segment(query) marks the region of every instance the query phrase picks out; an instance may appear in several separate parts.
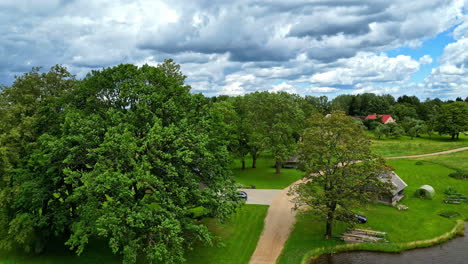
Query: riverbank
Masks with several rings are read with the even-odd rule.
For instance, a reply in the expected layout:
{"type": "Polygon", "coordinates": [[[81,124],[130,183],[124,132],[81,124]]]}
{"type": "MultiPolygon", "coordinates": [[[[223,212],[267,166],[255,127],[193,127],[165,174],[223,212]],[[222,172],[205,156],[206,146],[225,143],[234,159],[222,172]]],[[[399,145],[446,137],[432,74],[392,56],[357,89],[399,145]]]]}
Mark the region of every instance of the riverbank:
{"type": "Polygon", "coordinates": [[[370,251],[398,253],[403,251],[412,249],[428,247],[443,243],[457,236],[464,236],[464,231],[465,221],[461,220],[457,220],[455,226],[448,232],[432,239],[422,240],[409,242],[405,243],[389,244],[350,244],[338,245],[334,247],[321,248],[317,248],[306,253],[301,260],[301,264],[307,264],[324,254],[338,253],[354,251],[370,251]]]}

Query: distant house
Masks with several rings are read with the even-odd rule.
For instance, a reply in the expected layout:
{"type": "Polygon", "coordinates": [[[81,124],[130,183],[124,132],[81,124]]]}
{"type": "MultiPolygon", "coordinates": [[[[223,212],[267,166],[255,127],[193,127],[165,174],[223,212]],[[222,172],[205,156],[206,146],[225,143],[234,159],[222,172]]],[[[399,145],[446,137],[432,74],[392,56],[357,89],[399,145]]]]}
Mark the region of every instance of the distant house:
{"type": "Polygon", "coordinates": [[[369,115],[365,117],[365,120],[371,119],[374,120],[378,120],[376,119],[381,118],[381,122],[384,124],[390,123],[394,123],[395,121],[392,116],[393,115],[382,115],[372,114],[374,115],[369,115]]]}
{"type": "Polygon", "coordinates": [[[390,205],[394,205],[404,197],[404,190],[407,186],[407,185],[394,171],[390,171],[390,172],[383,174],[382,173],[379,177],[381,181],[383,181],[390,182],[394,187],[391,191],[390,193],[383,195],[379,198],[378,202],[390,205]]]}
{"type": "Polygon", "coordinates": [[[296,155],[294,156],[293,156],[283,164],[283,168],[297,168],[298,164],[298,156],[296,155]]]}

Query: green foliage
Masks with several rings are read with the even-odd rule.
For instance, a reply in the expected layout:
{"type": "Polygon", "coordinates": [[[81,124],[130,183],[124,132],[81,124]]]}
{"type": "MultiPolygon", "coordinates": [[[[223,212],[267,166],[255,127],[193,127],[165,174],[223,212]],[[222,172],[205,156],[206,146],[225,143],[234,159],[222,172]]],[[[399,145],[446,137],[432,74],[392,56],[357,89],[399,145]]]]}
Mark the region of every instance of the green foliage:
{"type": "Polygon", "coordinates": [[[348,216],[353,215],[352,209],[389,190],[390,185],[379,178],[381,174],[389,169],[383,160],[376,157],[370,150],[370,140],[366,135],[363,127],[356,125],[351,118],[339,112],[334,112],[331,116],[325,117],[321,115],[315,115],[309,120],[308,127],[303,136],[303,140],[300,145],[300,168],[304,170],[311,180],[295,186],[290,193],[298,195],[294,200],[297,208],[303,205],[307,205],[313,213],[326,219],[326,236],[330,237],[332,233],[332,225],[336,219],[351,225],[355,219],[348,216]],[[358,164],[354,161],[363,161],[358,164]]]}
{"type": "Polygon", "coordinates": [[[464,102],[454,102],[442,106],[439,112],[436,117],[435,130],[441,134],[446,134],[450,135],[454,139],[459,139],[459,133],[468,130],[468,119],[466,118],[468,115],[468,103],[464,102]]]}
{"type": "Polygon", "coordinates": [[[412,140],[414,137],[418,137],[422,134],[428,131],[425,123],[421,120],[419,120],[412,118],[405,118],[401,124],[401,126],[407,135],[411,137],[412,140]]]}
{"type": "Polygon", "coordinates": [[[0,248],[21,247],[27,249],[40,248],[52,237],[68,237],[67,245],[81,255],[90,240],[96,237],[105,239],[114,253],[122,254],[124,263],[135,263],[138,255],[150,262],[179,263],[184,261],[185,251],[197,242],[211,243],[212,237],[206,226],[197,222],[190,208],[203,207],[209,216],[224,219],[238,207],[235,185],[229,170],[229,156],[227,149],[232,139],[228,119],[236,116],[230,105],[223,103],[210,104],[204,96],[191,94],[178,65],[169,60],[157,67],[124,65],[91,72],[81,81],[75,81],[63,68],[55,67],[49,73],[41,74],[36,70],[18,78],[13,85],[1,93],[1,102],[0,161],[5,163],[1,173],[0,248]],[[208,188],[199,188],[202,183],[208,188]]]}
{"type": "Polygon", "coordinates": [[[467,179],[468,177],[468,172],[460,170],[457,170],[449,174],[449,178],[450,177],[457,179],[467,179]]]}
{"type": "Polygon", "coordinates": [[[266,149],[270,152],[275,161],[278,175],[280,172],[281,166],[283,162],[290,158],[296,149],[296,143],[302,130],[305,117],[298,101],[299,97],[283,92],[278,93],[260,92],[248,94],[244,97],[247,107],[247,113],[246,117],[248,121],[249,137],[248,143],[250,151],[255,163],[261,152],[266,149]]]}
{"type": "Polygon", "coordinates": [[[401,103],[393,105],[390,109],[390,113],[395,117],[396,121],[401,121],[407,118],[410,118],[417,119],[418,117],[415,106],[407,103],[401,103]]]}

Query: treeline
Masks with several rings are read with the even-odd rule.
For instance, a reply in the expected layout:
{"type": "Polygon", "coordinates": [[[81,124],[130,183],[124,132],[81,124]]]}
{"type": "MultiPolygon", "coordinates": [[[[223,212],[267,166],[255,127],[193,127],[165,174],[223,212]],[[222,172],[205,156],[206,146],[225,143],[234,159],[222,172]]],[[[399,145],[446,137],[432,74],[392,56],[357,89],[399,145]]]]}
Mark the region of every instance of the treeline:
{"type": "MultiPolygon", "coordinates": [[[[395,100],[392,96],[368,94],[339,96],[331,101],[326,97],[301,96],[287,93],[257,92],[235,97],[221,96],[208,98],[200,94],[192,94],[178,65],[169,60],[155,67],[147,66],[121,65],[88,73],[84,79],[78,80],[63,67],[55,66],[49,72],[41,73],[38,68],[17,78],[11,86],[2,88],[0,94],[0,250],[22,248],[28,251],[41,252],[51,239],[61,239],[80,255],[90,240],[97,238],[105,239],[114,253],[121,254],[125,263],[135,263],[138,255],[150,262],[169,263],[183,263],[185,252],[196,243],[212,244],[214,240],[207,228],[197,219],[201,211],[205,216],[224,219],[238,207],[236,188],[229,169],[232,158],[241,159],[243,168],[250,165],[255,169],[257,159],[263,155],[272,156],[279,175],[283,164],[295,154],[309,118],[314,114],[326,115],[338,110],[357,117],[369,114],[393,114],[398,122],[388,135],[397,137],[399,128],[408,133],[422,122],[434,131],[456,137],[458,133],[467,130],[467,102],[444,102],[437,99],[421,102],[415,97],[402,96],[395,100]],[[252,164],[246,165],[247,157],[252,157],[252,164]]],[[[360,122],[377,132],[389,128],[379,123],[365,122],[356,117],[356,122],[360,122]]]]}
{"type": "Polygon", "coordinates": [[[464,132],[467,128],[467,123],[466,116],[468,115],[467,108],[468,97],[463,100],[460,96],[454,101],[451,100],[443,101],[437,98],[433,99],[428,98],[422,102],[415,96],[410,96],[404,95],[396,99],[390,95],[377,95],[370,93],[355,95],[341,95],[337,97],[330,103],[332,109],[345,111],[349,115],[363,118],[368,115],[373,114],[381,115],[386,114],[392,115],[396,122],[383,125],[379,120],[368,120],[364,121],[364,125],[375,133],[378,138],[384,135],[388,137],[396,137],[406,135],[413,137],[423,134],[431,135],[436,132],[449,135],[454,139],[459,137],[459,133],[464,132]]]}
{"type": "Polygon", "coordinates": [[[375,133],[379,139],[383,136],[396,137],[406,135],[413,137],[426,134],[430,136],[436,132],[449,135],[454,139],[458,138],[459,133],[468,130],[468,103],[459,98],[454,101],[443,101],[439,99],[426,99],[423,103],[415,96],[401,96],[396,99],[390,95],[377,95],[369,93],[354,95],[341,95],[330,101],[324,96],[318,97],[308,96],[304,97],[284,92],[275,93],[265,92],[255,92],[246,95],[233,97],[225,96],[211,97],[211,101],[220,117],[224,117],[225,131],[230,152],[236,155],[242,162],[242,168],[246,168],[246,158],[249,153],[253,161],[252,168],[256,168],[256,161],[259,156],[267,153],[274,157],[277,173],[280,174],[283,163],[292,157],[296,151],[297,142],[300,138],[305,127],[305,120],[314,113],[329,114],[335,111],[341,111],[355,118],[356,122],[360,123],[375,133]],[[369,114],[391,114],[397,123],[382,124],[381,119],[373,120],[363,120],[369,114]]]}

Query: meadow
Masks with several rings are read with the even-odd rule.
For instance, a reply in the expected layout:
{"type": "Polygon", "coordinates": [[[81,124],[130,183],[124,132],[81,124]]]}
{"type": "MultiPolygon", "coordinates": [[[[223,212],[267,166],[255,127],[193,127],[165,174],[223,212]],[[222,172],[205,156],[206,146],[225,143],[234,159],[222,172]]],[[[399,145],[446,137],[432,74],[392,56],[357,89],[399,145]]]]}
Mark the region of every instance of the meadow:
{"type": "MultiPolygon", "coordinates": [[[[359,227],[366,227],[380,231],[387,232],[388,245],[378,247],[379,250],[396,251],[402,248],[404,244],[414,241],[432,239],[452,230],[459,219],[468,219],[468,204],[447,204],[443,202],[445,196],[444,192],[449,185],[456,188],[458,192],[464,195],[468,195],[468,181],[451,178],[447,175],[455,169],[467,168],[468,150],[451,154],[449,158],[444,155],[425,158],[398,160],[388,161],[393,166],[396,172],[408,185],[405,191],[405,196],[399,204],[404,204],[410,208],[406,211],[399,211],[394,207],[370,202],[367,207],[356,209],[357,213],[365,215],[369,221],[359,227]],[[433,186],[436,194],[433,200],[420,199],[414,195],[417,188],[425,184],[433,186]],[[439,213],[447,210],[459,212],[460,216],[452,218],[440,217],[439,213]],[[423,163],[415,164],[418,160],[423,163]]],[[[324,221],[310,214],[308,215],[298,215],[296,224],[280,258],[278,263],[300,263],[303,256],[315,248],[325,248],[324,251],[333,251],[333,247],[345,244],[337,238],[346,228],[338,224],[334,231],[335,239],[327,240],[323,239],[324,229],[324,221]]]]}
{"type": "Polygon", "coordinates": [[[372,139],[371,149],[377,154],[381,156],[388,157],[403,156],[425,154],[449,150],[468,146],[468,137],[461,134],[459,140],[452,140],[447,136],[433,135],[430,137],[426,135],[422,135],[421,137],[415,137],[412,139],[407,136],[403,136],[396,138],[389,138],[383,137],[379,139],[369,132],[368,133],[372,139]]]}

